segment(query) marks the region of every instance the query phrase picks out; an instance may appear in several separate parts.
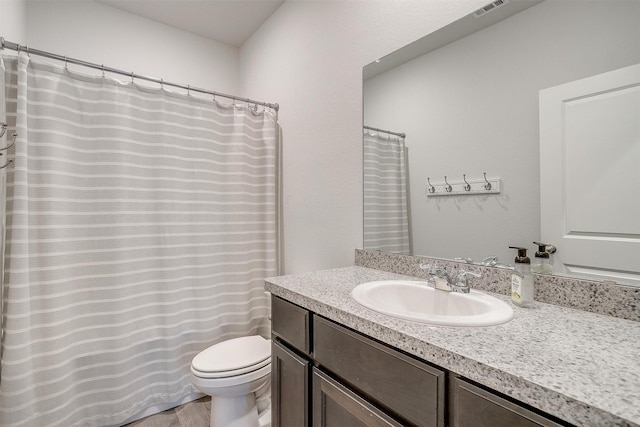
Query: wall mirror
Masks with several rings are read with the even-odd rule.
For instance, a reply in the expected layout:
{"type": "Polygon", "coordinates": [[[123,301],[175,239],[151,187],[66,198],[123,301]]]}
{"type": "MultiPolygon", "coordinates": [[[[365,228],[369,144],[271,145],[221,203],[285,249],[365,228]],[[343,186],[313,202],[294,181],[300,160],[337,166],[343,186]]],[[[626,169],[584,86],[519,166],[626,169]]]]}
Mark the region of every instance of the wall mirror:
{"type": "MultiPolygon", "coordinates": [[[[583,229],[576,225],[572,240],[610,238],[623,243],[616,251],[605,249],[566,249],[564,256],[586,250],[597,254],[599,265],[587,273],[589,278],[600,278],[640,286],[640,213],[640,163],[640,84],[624,85],[623,104],[630,108],[631,128],[621,145],[605,136],[591,144],[625,159],[623,168],[615,158],[591,148],[541,149],[540,91],[640,64],[640,1],[500,0],[364,67],[363,76],[364,117],[364,248],[451,259],[468,258],[476,262],[495,255],[501,263],[512,264],[515,253],[509,246],[526,246],[532,259],[536,248],[532,241],[544,240],[545,210],[557,211],[566,229],[574,216],[599,216],[604,228],[583,229]],[[572,184],[576,188],[597,188],[597,181],[620,171],[622,178],[614,178],[615,188],[598,188],[602,193],[590,193],[590,204],[549,205],[546,187],[558,186],[561,195],[569,188],[562,178],[573,173],[566,165],[586,165],[593,173],[572,184]],[[630,212],[627,229],[608,229],[617,219],[606,212],[630,212]],[[547,165],[562,157],[553,172],[547,165]],[[491,182],[493,193],[481,189],[491,182]],[[627,265],[617,265],[618,258],[627,259],[627,265]],[[548,176],[560,178],[549,183],[548,176]],[[451,194],[443,195],[450,184],[451,194]],[[628,268],[629,260],[638,267],[628,268]]],[[[571,262],[553,263],[558,274],[581,273],[580,268],[571,269],[571,262]]],[[[556,242],[544,242],[558,245],[558,258],[565,247],[556,242]]],[[[600,115],[585,124],[596,126],[600,115]]],[[[590,127],[578,126],[592,135],[590,127]]]]}

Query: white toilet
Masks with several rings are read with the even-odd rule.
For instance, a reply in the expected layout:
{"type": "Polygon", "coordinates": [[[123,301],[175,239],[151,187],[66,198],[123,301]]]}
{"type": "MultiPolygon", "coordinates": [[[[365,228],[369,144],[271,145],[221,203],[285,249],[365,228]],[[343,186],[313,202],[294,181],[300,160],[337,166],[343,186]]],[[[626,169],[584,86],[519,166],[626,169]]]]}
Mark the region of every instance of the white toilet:
{"type": "Polygon", "coordinates": [[[260,336],[255,335],[223,341],[204,350],[194,357],[191,368],[193,384],[202,392],[211,396],[211,427],[271,427],[270,390],[271,356],[271,341],[260,336]]]}

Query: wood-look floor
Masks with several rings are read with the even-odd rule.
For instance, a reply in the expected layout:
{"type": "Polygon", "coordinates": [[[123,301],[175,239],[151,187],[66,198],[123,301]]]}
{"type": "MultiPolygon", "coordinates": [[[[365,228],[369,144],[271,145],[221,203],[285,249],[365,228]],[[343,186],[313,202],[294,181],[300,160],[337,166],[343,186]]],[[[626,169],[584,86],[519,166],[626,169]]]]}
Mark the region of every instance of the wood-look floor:
{"type": "Polygon", "coordinates": [[[209,396],[205,397],[148,417],[142,419],[126,425],[126,427],[209,427],[210,421],[210,416],[211,400],[209,396]]]}

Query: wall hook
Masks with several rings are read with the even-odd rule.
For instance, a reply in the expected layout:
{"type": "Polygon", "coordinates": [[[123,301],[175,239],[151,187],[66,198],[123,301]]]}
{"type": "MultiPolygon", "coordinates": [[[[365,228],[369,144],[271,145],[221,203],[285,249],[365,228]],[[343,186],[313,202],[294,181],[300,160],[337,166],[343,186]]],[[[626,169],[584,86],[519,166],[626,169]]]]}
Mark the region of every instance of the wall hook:
{"type": "Polygon", "coordinates": [[[486,183],[484,186],[485,189],[487,190],[491,190],[492,188],[492,184],[487,180],[486,176],[486,172],[484,172],[484,179],[486,183]]]}
{"type": "Polygon", "coordinates": [[[447,178],[448,177],[444,176],[444,180],[446,185],[445,189],[448,193],[452,192],[453,188],[452,187],[447,181],[447,178]]]}
{"type": "Polygon", "coordinates": [[[471,185],[467,182],[466,178],[466,174],[463,174],[463,179],[465,183],[464,187],[463,187],[465,191],[470,191],[471,189],[471,185]]]}
{"type": "Polygon", "coordinates": [[[436,189],[430,182],[430,178],[429,177],[427,178],[429,189],[428,187],[428,192],[432,194],[435,193],[436,189]]]}

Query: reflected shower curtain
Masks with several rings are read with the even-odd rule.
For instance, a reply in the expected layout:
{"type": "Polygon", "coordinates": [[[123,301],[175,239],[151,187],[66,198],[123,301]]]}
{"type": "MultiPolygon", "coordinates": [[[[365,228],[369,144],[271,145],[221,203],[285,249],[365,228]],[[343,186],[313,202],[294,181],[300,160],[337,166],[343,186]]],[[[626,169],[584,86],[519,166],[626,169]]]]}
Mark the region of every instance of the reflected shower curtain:
{"type": "Polygon", "coordinates": [[[18,131],[14,163],[7,174],[7,229],[4,286],[4,332],[0,389],[0,426],[93,426],[116,425],[151,405],[177,401],[196,390],[190,382],[190,362],[195,354],[213,343],[236,336],[266,332],[266,301],[263,291],[263,277],[276,274],[278,125],[269,111],[259,113],[244,106],[225,106],[200,98],[69,71],[57,66],[35,63],[23,54],[3,57],[4,88],[10,124],[18,131]]]}
{"type": "Polygon", "coordinates": [[[404,138],[372,131],[365,129],[363,154],[364,162],[364,245],[364,249],[380,250],[407,255],[411,254],[410,222],[409,220],[407,154],[404,138]]]}

